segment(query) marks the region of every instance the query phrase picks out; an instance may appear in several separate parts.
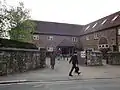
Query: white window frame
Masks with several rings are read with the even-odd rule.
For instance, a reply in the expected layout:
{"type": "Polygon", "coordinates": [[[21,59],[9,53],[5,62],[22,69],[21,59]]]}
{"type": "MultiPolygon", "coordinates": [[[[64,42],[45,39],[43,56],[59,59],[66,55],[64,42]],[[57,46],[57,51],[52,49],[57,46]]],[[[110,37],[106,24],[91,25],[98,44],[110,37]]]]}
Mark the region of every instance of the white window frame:
{"type": "Polygon", "coordinates": [[[118,30],[118,35],[120,35],[120,27],[118,30]]]}
{"type": "Polygon", "coordinates": [[[47,39],[49,40],[53,40],[53,36],[48,36],[47,39]]]}
{"type": "Polygon", "coordinates": [[[97,40],[98,38],[98,34],[96,32],[94,35],[94,39],[97,40]]]}
{"type": "Polygon", "coordinates": [[[86,40],[90,40],[89,36],[86,36],[86,40]]]}
{"type": "Polygon", "coordinates": [[[119,53],[120,51],[120,45],[118,47],[119,49],[119,53]]]}
{"type": "Polygon", "coordinates": [[[47,51],[49,52],[53,52],[53,47],[47,47],[47,51]]]}
{"type": "Polygon", "coordinates": [[[77,38],[76,37],[72,37],[72,40],[73,42],[77,42],[77,38]]]}
{"type": "Polygon", "coordinates": [[[39,35],[33,35],[33,40],[39,40],[39,35]]]}

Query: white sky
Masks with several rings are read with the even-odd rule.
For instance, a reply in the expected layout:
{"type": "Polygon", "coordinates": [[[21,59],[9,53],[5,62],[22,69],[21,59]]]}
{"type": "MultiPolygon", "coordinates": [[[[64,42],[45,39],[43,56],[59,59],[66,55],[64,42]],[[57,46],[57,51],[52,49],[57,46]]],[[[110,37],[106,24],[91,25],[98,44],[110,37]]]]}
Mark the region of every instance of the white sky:
{"type": "Polygon", "coordinates": [[[36,20],[47,21],[57,22],[66,23],[76,24],[80,24],[82,25],[87,24],[103,17],[111,14],[116,12],[120,10],[120,0],[5,0],[11,5],[16,5],[18,2],[23,1],[25,5],[25,7],[31,10],[31,18],[36,20]]]}

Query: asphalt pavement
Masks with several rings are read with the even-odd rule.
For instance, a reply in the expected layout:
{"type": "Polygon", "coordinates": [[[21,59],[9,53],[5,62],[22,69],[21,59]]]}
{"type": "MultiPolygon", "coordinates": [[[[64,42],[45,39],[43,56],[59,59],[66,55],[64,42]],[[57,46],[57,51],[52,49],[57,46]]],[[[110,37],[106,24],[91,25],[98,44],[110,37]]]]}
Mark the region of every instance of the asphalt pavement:
{"type": "Polygon", "coordinates": [[[106,80],[102,79],[100,80],[77,80],[61,81],[57,81],[51,82],[53,81],[49,82],[51,81],[39,82],[29,82],[25,83],[9,84],[4,84],[0,85],[0,90],[120,90],[120,79],[108,79],[106,80]]]}

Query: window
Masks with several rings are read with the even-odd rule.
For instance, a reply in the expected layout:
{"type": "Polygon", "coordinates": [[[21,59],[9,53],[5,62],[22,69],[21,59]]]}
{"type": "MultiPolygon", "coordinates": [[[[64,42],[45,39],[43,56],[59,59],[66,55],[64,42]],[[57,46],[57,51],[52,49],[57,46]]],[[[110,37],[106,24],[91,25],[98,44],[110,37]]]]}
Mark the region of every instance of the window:
{"type": "Polygon", "coordinates": [[[101,25],[106,24],[104,23],[108,20],[106,18],[101,24],[101,25]]]}
{"type": "Polygon", "coordinates": [[[53,40],[53,36],[48,36],[48,40],[53,40]]]}
{"type": "Polygon", "coordinates": [[[88,28],[89,29],[90,25],[86,27],[85,32],[88,28]]]}
{"type": "Polygon", "coordinates": [[[94,39],[97,40],[98,38],[98,34],[94,34],[94,39]]]}
{"type": "Polygon", "coordinates": [[[119,47],[119,53],[120,51],[120,45],[119,47]]]}
{"type": "Polygon", "coordinates": [[[108,47],[108,45],[105,46],[108,47]]]}
{"type": "Polygon", "coordinates": [[[33,40],[39,40],[39,35],[33,35],[33,40]]]}
{"type": "Polygon", "coordinates": [[[92,28],[94,28],[97,24],[98,23],[95,23],[92,28]]]}
{"type": "Polygon", "coordinates": [[[117,19],[119,15],[116,15],[111,21],[113,22],[114,21],[117,19]]]}
{"type": "Polygon", "coordinates": [[[118,29],[118,35],[120,35],[120,29],[118,29]]]}
{"type": "Polygon", "coordinates": [[[104,45],[101,46],[104,47],[104,45]]]}
{"type": "Polygon", "coordinates": [[[72,37],[72,40],[73,42],[77,42],[77,38],[76,37],[72,37]]]}
{"type": "Polygon", "coordinates": [[[86,40],[89,40],[89,36],[86,36],[86,40]]]}
{"type": "Polygon", "coordinates": [[[50,52],[54,51],[53,50],[53,47],[47,47],[47,51],[50,52]]]}

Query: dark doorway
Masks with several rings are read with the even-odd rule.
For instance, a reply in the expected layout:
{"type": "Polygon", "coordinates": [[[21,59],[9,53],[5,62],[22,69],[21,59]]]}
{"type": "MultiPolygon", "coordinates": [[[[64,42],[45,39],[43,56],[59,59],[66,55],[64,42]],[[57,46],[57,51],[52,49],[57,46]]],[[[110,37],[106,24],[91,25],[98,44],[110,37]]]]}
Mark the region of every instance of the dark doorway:
{"type": "Polygon", "coordinates": [[[113,52],[116,51],[117,51],[117,46],[115,45],[113,45],[113,52]]]}
{"type": "Polygon", "coordinates": [[[61,54],[64,55],[72,55],[74,51],[74,47],[70,47],[64,46],[66,47],[57,47],[61,49],[61,54]]]}

